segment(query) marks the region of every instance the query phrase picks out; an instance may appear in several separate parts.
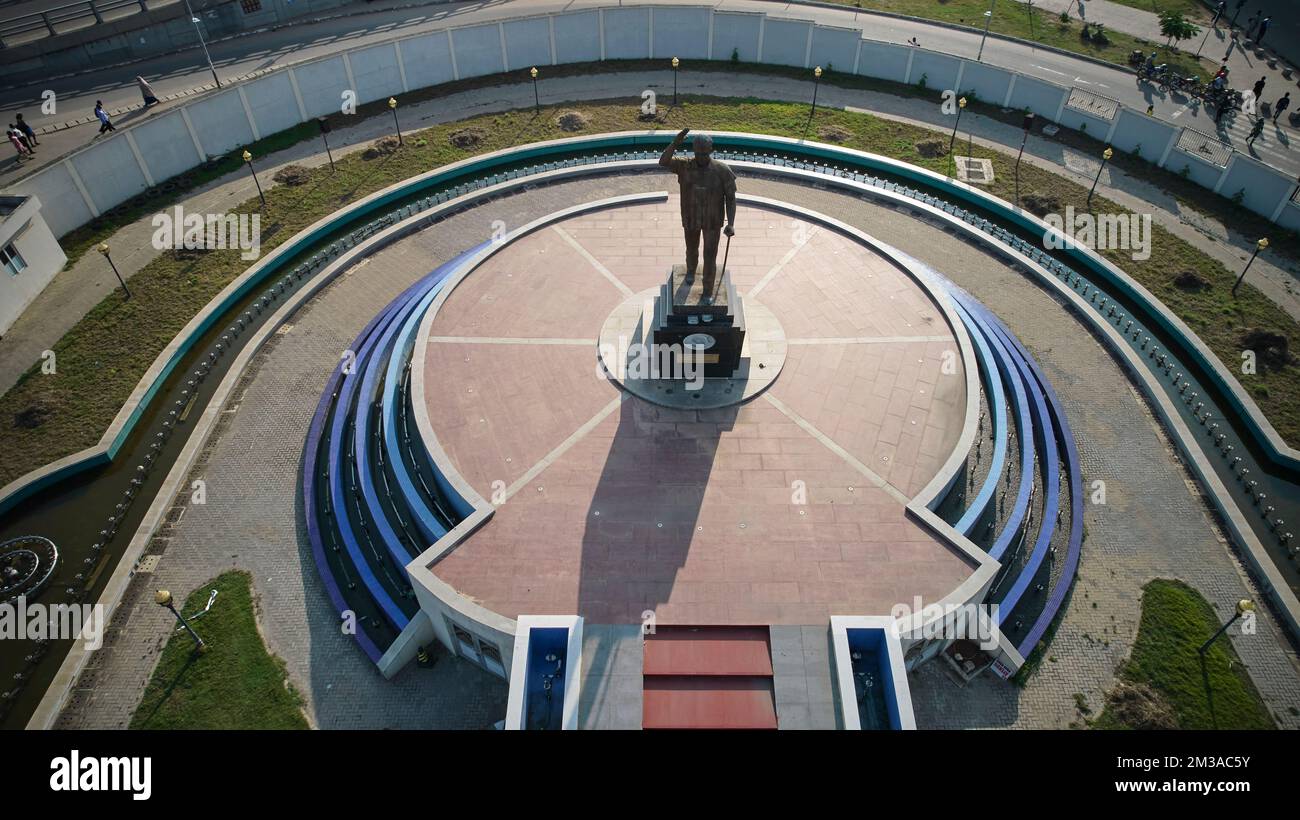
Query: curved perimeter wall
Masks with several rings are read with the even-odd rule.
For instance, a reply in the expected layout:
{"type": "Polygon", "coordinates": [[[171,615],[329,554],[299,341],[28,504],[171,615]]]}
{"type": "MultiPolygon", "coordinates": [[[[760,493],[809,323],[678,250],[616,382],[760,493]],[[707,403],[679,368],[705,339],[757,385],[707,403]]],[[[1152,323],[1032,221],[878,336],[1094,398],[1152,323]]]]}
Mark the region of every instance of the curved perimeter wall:
{"type": "Polygon", "coordinates": [[[1123,107],[1085,106],[1082,92],[943,53],[865,39],[861,28],[818,25],[780,12],[728,12],[705,6],[632,5],[512,18],[446,29],[358,48],[290,66],[194,99],[76,152],[10,186],[10,192],[37,196],[45,206],[43,216],[58,237],[171,177],[263,137],[340,109],[342,91],[352,89],[360,104],[451,81],[549,65],[625,59],[737,60],[776,66],[823,67],[836,71],[936,89],[954,89],[1006,107],[1027,110],[1069,128],[1090,125],[1089,132],[1124,151],[1137,152],[1165,167],[1227,197],[1241,192],[1241,205],[1291,230],[1300,229],[1300,204],[1288,201],[1296,183],[1288,176],[1228,148],[1221,164],[1207,162],[1198,147],[1208,138],[1123,107]]]}

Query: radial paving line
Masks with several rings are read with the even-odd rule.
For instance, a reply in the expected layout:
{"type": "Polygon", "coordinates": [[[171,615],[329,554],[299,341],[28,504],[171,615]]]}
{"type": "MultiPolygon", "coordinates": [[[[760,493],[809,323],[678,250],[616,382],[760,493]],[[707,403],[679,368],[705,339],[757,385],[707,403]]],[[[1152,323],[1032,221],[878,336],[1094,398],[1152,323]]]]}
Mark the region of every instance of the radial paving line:
{"type": "Polygon", "coordinates": [[[575,249],[590,265],[619,290],[626,299],[633,296],[634,292],[612,272],[595,258],[587,249],[570,234],[558,225],[553,225],[551,229],[561,236],[565,242],[575,249]]]}
{"type": "Polygon", "coordinates": [[[794,423],[864,476],[874,486],[883,490],[905,507],[911,501],[904,493],[868,467],[829,437],[769,392],[765,392],[762,397],[774,407],[789,418],[794,423]]]}

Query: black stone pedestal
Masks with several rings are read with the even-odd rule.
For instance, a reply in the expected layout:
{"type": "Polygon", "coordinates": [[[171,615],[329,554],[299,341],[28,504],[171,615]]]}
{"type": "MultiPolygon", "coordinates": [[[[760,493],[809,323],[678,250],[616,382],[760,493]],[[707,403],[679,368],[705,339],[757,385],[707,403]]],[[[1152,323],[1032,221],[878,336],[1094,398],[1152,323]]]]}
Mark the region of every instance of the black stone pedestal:
{"type": "Polygon", "coordinates": [[[689,276],[684,265],[675,265],[654,302],[653,340],[656,356],[660,361],[671,364],[674,374],[681,373],[687,362],[703,365],[703,375],[707,378],[730,378],[739,367],[746,329],[742,299],[735,289],[728,272],[722,271],[711,294],[704,291],[702,271],[689,276]]]}

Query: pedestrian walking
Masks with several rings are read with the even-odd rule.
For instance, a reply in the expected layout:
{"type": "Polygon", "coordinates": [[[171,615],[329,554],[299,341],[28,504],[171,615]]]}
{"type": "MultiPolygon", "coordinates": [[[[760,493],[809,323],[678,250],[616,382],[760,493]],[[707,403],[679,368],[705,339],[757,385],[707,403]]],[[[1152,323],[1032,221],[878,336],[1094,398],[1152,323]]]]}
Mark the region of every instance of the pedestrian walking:
{"type": "Polygon", "coordinates": [[[20,131],[26,135],[28,143],[34,146],[40,144],[33,129],[24,119],[22,112],[15,115],[17,121],[16,125],[20,131]]]}
{"type": "Polygon", "coordinates": [[[1227,0],[1220,0],[1215,9],[1212,21],[1212,27],[1217,29],[1217,24],[1226,9],[1227,0]]]}
{"type": "Polygon", "coordinates": [[[1262,77],[1254,84],[1253,89],[1254,95],[1257,100],[1261,98],[1266,82],[1266,77],[1262,77]]]}
{"type": "Polygon", "coordinates": [[[107,131],[109,132],[117,130],[112,124],[109,115],[103,107],[102,101],[97,100],[94,111],[94,113],[101,123],[101,127],[98,135],[101,135],[107,131]]]}
{"type": "Polygon", "coordinates": [[[142,94],[145,108],[158,103],[159,101],[154,91],[148,82],[141,76],[137,76],[136,80],[142,94]]]}
{"type": "Polygon", "coordinates": [[[1290,103],[1289,92],[1286,92],[1274,105],[1274,109],[1275,113],[1272,121],[1276,124],[1282,113],[1289,107],[1290,103]]]}
{"type": "Polygon", "coordinates": [[[1258,117],[1253,125],[1249,135],[1246,140],[1246,145],[1251,145],[1262,133],[1264,128],[1265,118],[1261,116],[1258,117]]]}
{"type": "Polygon", "coordinates": [[[1254,39],[1257,46],[1258,45],[1262,45],[1262,41],[1271,23],[1271,17],[1266,17],[1260,22],[1258,31],[1254,39]]]}
{"type": "Polygon", "coordinates": [[[11,122],[8,126],[8,132],[14,134],[25,149],[31,154],[35,153],[31,143],[23,131],[15,124],[11,122]]]}
{"type": "Polygon", "coordinates": [[[29,152],[18,138],[19,133],[15,128],[11,128],[6,131],[7,137],[16,150],[19,163],[26,159],[29,152]]]}

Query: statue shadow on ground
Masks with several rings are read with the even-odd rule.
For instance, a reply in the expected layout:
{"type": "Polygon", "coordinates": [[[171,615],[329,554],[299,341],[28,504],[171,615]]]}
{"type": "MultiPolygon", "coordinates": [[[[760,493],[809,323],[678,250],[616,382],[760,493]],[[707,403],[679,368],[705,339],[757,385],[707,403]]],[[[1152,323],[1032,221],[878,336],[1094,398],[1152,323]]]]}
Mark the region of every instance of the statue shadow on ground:
{"type": "Polygon", "coordinates": [[[700,410],[668,408],[630,397],[620,406],[617,426],[589,507],[583,536],[577,609],[592,623],[609,624],[641,623],[644,613],[653,612],[668,601],[681,568],[685,565],[694,539],[699,535],[700,517],[722,436],[734,428],[739,406],[700,410]]]}

